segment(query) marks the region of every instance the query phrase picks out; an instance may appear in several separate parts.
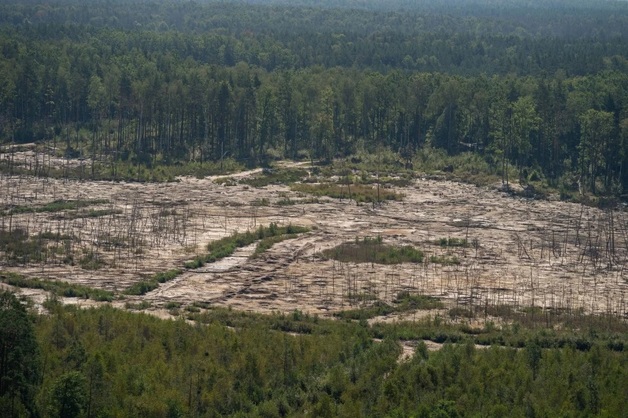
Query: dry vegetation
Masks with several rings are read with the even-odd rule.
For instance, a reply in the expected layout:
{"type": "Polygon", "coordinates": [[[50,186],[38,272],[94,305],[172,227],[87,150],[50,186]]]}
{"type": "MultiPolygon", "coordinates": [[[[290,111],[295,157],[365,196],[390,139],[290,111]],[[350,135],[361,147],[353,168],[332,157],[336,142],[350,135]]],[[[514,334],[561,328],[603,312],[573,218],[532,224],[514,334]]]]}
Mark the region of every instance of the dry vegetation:
{"type": "MultiPolygon", "coordinates": [[[[285,182],[275,172],[271,181],[263,181],[261,169],[225,177],[181,178],[169,183],[136,183],[63,180],[20,175],[2,175],[0,182],[0,263],[2,270],[34,278],[54,280],[114,292],[117,305],[167,312],[168,307],[229,306],[241,310],[265,312],[297,310],[326,316],[383,303],[393,307],[399,293],[437,298],[463,312],[480,313],[506,305],[516,309],[541,309],[627,316],[628,214],[623,210],[600,209],[564,202],[515,198],[492,188],[419,177],[405,186],[389,186],[380,190],[382,204],[367,204],[377,192],[376,184],[327,186],[338,179],[315,177],[305,164],[283,164],[290,174],[285,182]],[[258,239],[233,248],[232,254],[216,261],[196,265],[189,263],[207,254],[207,244],[238,232],[254,231],[272,223],[282,228],[291,225],[309,227],[309,232],[274,240],[257,253],[258,239]],[[357,242],[370,242],[364,237],[382,237],[378,245],[383,247],[385,260],[333,257],[339,248],[356,250],[357,242]],[[354,194],[368,189],[370,198],[356,199],[354,194]],[[326,190],[342,191],[340,197],[326,190]],[[409,260],[402,256],[412,249],[409,260]]],[[[28,291],[43,299],[46,289],[28,291]]]]}

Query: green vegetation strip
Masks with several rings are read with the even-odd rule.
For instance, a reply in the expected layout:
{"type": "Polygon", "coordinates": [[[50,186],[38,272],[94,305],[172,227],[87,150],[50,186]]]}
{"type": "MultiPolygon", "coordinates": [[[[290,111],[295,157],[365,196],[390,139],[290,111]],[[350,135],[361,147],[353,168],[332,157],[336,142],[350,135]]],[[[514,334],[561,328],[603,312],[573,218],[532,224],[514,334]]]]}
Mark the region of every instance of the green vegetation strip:
{"type": "Polygon", "coordinates": [[[394,191],[388,188],[378,187],[370,185],[358,184],[352,184],[348,185],[329,183],[324,183],[320,184],[295,184],[291,186],[292,190],[310,194],[316,196],[326,196],[338,199],[350,199],[360,203],[366,202],[399,201],[403,199],[403,194],[394,191]]]}
{"type": "Polygon", "coordinates": [[[29,213],[58,212],[70,210],[74,210],[90,206],[109,203],[109,201],[104,199],[89,199],[87,200],[58,200],[48,203],[43,206],[21,206],[5,207],[0,213],[3,216],[12,214],[29,213]]]}
{"type": "Polygon", "coordinates": [[[248,178],[241,179],[240,183],[246,184],[255,187],[264,187],[269,185],[290,184],[300,181],[308,175],[308,171],[301,169],[264,169],[261,176],[257,176],[248,178]]]}
{"type": "Polygon", "coordinates": [[[441,238],[436,242],[442,247],[467,247],[468,243],[466,239],[454,238],[441,238]]]}
{"type": "Polygon", "coordinates": [[[91,209],[87,211],[82,211],[74,213],[65,213],[57,215],[53,218],[60,220],[68,220],[86,218],[94,218],[107,216],[112,215],[122,214],[124,212],[120,209],[101,209],[99,210],[91,209]]]}
{"type": "Polygon", "coordinates": [[[421,263],[424,257],[423,252],[409,245],[400,247],[384,244],[382,238],[379,236],[375,238],[366,237],[361,240],[357,239],[353,242],[347,242],[330,249],[324,250],[321,254],[324,258],[337,260],[343,262],[368,263],[387,264],[397,264],[410,262],[415,263],[421,263]]]}
{"type": "Polygon", "coordinates": [[[177,269],[173,269],[165,272],[161,272],[154,275],[149,279],[143,280],[136,283],[132,285],[124,291],[125,294],[130,295],[143,295],[157,288],[160,283],[164,283],[172,280],[182,273],[182,270],[177,269]]]}
{"type": "Polygon", "coordinates": [[[287,239],[292,238],[301,233],[309,232],[308,228],[297,226],[289,225],[285,227],[279,227],[275,223],[271,223],[269,227],[260,227],[254,232],[249,231],[242,233],[237,232],[227,237],[209,243],[207,247],[209,254],[197,256],[194,260],[185,263],[185,267],[189,269],[199,268],[208,263],[212,263],[233,254],[237,248],[244,247],[260,240],[255,252],[256,256],[278,242],[287,239]]]}
{"type": "Polygon", "coordinates": [[[27,278],[18,274],[10,272],[2,272],[0,275],[0,281],[6,284],[17,287],[23,288],[40,289],[51,292],[57,295],[65,297],[72,297],[90,299],[97,301],[112,301],[114,296],[112,292],[100,289],[96,289],[81,285],[60,281],[35,278],[27,278]]]}
{"type": "Polygon", "coordinates": [[[441,256],[433,255],[429,258],[430,263],[445,265],[447,266],[450,265],[458,265],[460,264],[460,260],[455,256],[439,255],[441,256]]]}
{"type": "Polygon", "coordinates": [[[379,316],[389,315],[393,313],[400,313],[415,310],[423,310],[442,309],[444,306],[442,302],[436,298],[423,295],[415,295],[405,291],[399,293],[391,305],[381,301],[377,301],[372,305],[368,307],[359,309],[345,310],[339,312],[333,315],[341,319],[364,320],[379,316]]]}
{"type": "MultiPolygon", "coordinates": [[[[230,236],[213,242],[208,245],[209,254],[197,257],[192,261],[185,263],[185,267],[189,269],[202,267],[204,264],[214,262],[230,255],[238,248],[251,244],[259,240],[259,242],[252,257],[257,257],[262,253],[270,248],[275,244],[284,240],[295,238],[301,233],[308,232],[309,229],[302,227],[289,225],[285,227],[279,227],[272,222],[269,227],[260,227],[254,232],[236,233],[230,236]]],[[[157,288],[160,284],[172,280],[183,272],[179,269],[174,269],[164,272],[158,273],[148,279],[142,280],[132,285],[123,292],[128,295],[143,295],[157,288]]]]}

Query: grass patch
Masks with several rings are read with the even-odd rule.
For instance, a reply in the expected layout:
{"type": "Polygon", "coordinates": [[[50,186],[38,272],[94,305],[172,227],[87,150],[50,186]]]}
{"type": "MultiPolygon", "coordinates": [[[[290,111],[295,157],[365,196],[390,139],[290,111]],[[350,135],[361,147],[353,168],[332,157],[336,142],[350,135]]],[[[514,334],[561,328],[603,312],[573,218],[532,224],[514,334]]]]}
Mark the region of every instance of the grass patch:
{"type": "Polygon", "coordinates": [[[76,210],[90,206],[109,203],[109,200],[99,199],[89,199],[85,200],[56,200],[41,206],[21,206],[5,207],[0,214],[4,216],[13,214],[28,213],[61,212],[61,211],[76,210]]]}
{"type": "Polygon", "coordinates": [[[101,209],[99,210],[91,209],[87,211],[72,212],[61,214],[54,216],[54,219],[61,220],[69,220],[85,218],[94,218],[107,216],[112,215],[122,214],[124,212],[120,209],[101,209]]]}
{"type": "MultiPolygon", "coordinates": [[[[466,152],[453,156],[448,155],[445,150],[429,147],[424,147],[415,154],[412,160],[414,170],[423,172],[429,175],[434,174],[453,180],[464,182],[481,186],[485,186],[493,184],[501,180],[501,173],[498,168],[491,165],[480,155],[472,152],[466,152]]],[[[512,165],[509,169],[509,175],[511,179],[517,178],[517,170],[512,165]]]]}
{"type": "Polygon", "coordinates": [[[304,178],[308,176],[307,170],[291,168],[293,169],[265,169],[262,171],[262,175],[241,179],[240,183],[259,188],[271,185],[286,185],[301,181],[304,178]]]}
{"type": "Polygon", "coordinates": [[[58,242],[65,241],[69,241],[74,239],[74,237],[69,235],[59,233],[59,232],[54,233],[50,231],[43,231],[45,232],[40,232],[37,236],[38,238],[46,240],[58,242]]]}
{"type": "Polygon", "coordinates": [[[239,248],[252,244],[260,239],[261,241],[256,250],[256,255],[271,247],[275,243],[283,240],[276,237],[285,236],[289,236],[283,239],[293,238],[298,234],[308,232],[308,228],[297,226],[289,225],[285,227],[279,227],[273,222],[267,227],[260,226],[256,231],[249,231],[241,233],[237,232],[227,237],[209,243],[207,247],[209,253],[204,255],[199,255],[195,259],[185,263],[185,267],[189,269],[199,268],[208,263],[211,263],[231,255],[239,248]]]}
{"type": "Polygon", "coordinates": [[[468,247],[468,243],[466,239],[456,238],[441,238],[436,242],[442,247],[468,247]]]}
{"type": "Polygon", "coordinates": [[[0,280],[4,283],[15,287],[36,289],[40,289],[51,292],[58,296],[91,299],[97,301],[112,301],[114,296],[112,292],[100,289],[96,289],[78,284],[72,284],[67,282],[34,278],[30,279],[18,274],[9,272],[2,272],[0,275],[0,280]]]}
{"type": "Polygon", "coordinates": [[[366,237],[361,240],[357,239],[353,242],[346,242],[328,250],[324,250],[321,254],[325,259],[332,259],[343,262],[390,264],[411,263],[421,263],[424,257],[423,252],[411,246],[396,246],[384,244],[381,236],[374,238],[366,237]]]}
{"type": "Polygon", "coordinates": [[[448,314],[452,319],[461,318],[465,318],[469,319],[474,317],[474,316],[473,312],[469,309],[460,307],[453,307],[455,308],[451,308],[448,312],[448,314]]]}
{"type": "Polygon", "coordinates": [[[458,265],[460,264],[460,260],[455,256],[440,255],[440,256],[435,255],[431,255],[429,259],[430,262],[435,264],[448,265],[458,265]]]}
{"type": "Polygon", "coordinates": [[[334,316],[341,319],[356,320],[366,320],[375,317],[388,315],[395,312],[395,308],[390,305],[386,303],[381,301],[377,301],[371,306],[359,309],[344,310],[336,313],[335,312],[334,316]]]}
{"type": "Polygon", "coordinates": [[[125,303],[125,308],[129,310],[143,310],[147,309],[151,307],[151,303],[147,301],[140,301],[142,302],[135,303],[131,303],[129,302],[125,303]]]}
{"type": "Polygon", "coordinates": [[[19,264],[27,264],[31,262],[44,262],[50,257],[59,254],[63,254],[66,250],[65,244],[74,239],[73,237],[59,233],[48,231],[42,232],[32,237],[28,235],[25,229],[19,228],[15,228],[9,231],[5,229],[0,230],[0,251],[4,253],[4,258],[8,264],[12,265],[19,264]],[[50,242],[60,243],[61,241],[64,245],[49,246],[50,242]]]}
{"type": "Polygon", "coordinates": [[[442,302],[436,298],[422,295],[413,295],[405,291],[399,293],[393,301],[392,305],[386,303],[378,300],[370,306],[358,309],[346,310],[339,312],[333,315],[341,319],[360,320],[366,320],[374,317],[387,315],[415,310],[423,310],[440,309],[444,306],[442,302]]]}
{"type": "Polygon", "coordinates": [[[245,167],[240,163],[231,158],[227,158],[221,161],[212,162],[208,161],[200,162],[176,161],[168,162],[158,159],[155,164],[139,164],[128,161],[118,161],[103,163],[95,161],[92,168],[92,163],[66,167],[45,167],[45,171],[41,169],[29,169],[28,167],[11,164],[7,161],[0,161],[0,171],[5,173],[41,176],[55,178],[87,180],[143,182],[174,182],[178,176],[193,176],[199,178],[203,178],[207,176],[226,174],[242,171],[245,167]]]}
{"type": "Polygon", "coordinates": [[[379,187],[379,192],[377,187],[372,185],[358,184],[347,185],[331,183],[322,183],[320,184],[295,184],[291,186],[292,190],[309,194],[320,197],[325,196],[338,199],[349,199],[354,200],[359,203],[365,203],[389,201],[401,201],[404,195],[388,188],[379,187]]]}
{"type": "Polygon", "coordinates": [[[290,234],[285,234],[268,237],[263,239],[258,243],[252,256],[253,259],[257,257],[264,252],[270,249],[274,244],[287,240],[295,238],[298,236],[298,233],[288,233],[290,234]]]}
{"type": "Polygon", "coordinates": [[[89,270],[97,270],[107,265],[106,264],[105,261],[101,259],[97,252],[89,251],[79,260],[79,264],[82,269],[89,270]]]}
{"type": "Polygon", "coordinates": [[[182,270],[177,269],[173,269],[165,272],[161,272],[157,273],[150,278],[135,283],[125,290],[124,293],[128,295],[143,295],[157,288],[160,283],[164,283],[172,280],[182,273],[182,270]]]}
{"type": "Polygon", "coordinates": [[[311,197],[302,199],[292,199],[288,197],[284,197],[275,203],[279,206],[291,206],[299,204],[314,204],[321,203],[319,199],[315,197],[311,197]]]}
{"type": "Polygon", "coordinates": [[[396,311],[424,310],[441,309],[445,306],[443,304],[438,298],[423,295],[413,294],[407,291],[402,291],[397,296],[393,302],[396,306],[396,311]]]}

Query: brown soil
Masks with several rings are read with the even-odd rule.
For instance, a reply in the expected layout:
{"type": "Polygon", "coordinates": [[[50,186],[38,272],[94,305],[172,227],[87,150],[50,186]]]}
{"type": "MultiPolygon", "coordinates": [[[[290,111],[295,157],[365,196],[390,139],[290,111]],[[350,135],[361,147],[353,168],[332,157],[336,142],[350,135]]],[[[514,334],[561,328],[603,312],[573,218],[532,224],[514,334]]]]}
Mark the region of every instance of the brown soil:
{"type": "MultiPolygon", "coordinates": [[[[258,189],[243,185],[225,186],[224,177],[181,178],[175,183],[155,184],[68,181],[21,176],[0,178],[0,205],[41,205],[59,199],[107,199],[110,203],[92,207],[96,209],[117,209],[123,212],[95,218],[59,219],[58,213],[33,213],[5,216],[0,219],[0,228],[24,227],[31,235],[41,231],[61,232],[75,237],[72,249],[76,265],[63,264],[62,256],[52,257],[44,264],[16,265],[1,264],[1,268],[32,276],[55,278],[117,291],[153,273],[183,266],[211,240],[270,223],[312,226],[312,232],[278,244],[257,259],[248,258],[255,246],[239,249],[232,257],[183,274],[142,297],[128,297],[125,302],[147,301],[158,311],[170,300],[189,304],[196,300],[247,311],[267,312],[300,310],[324,316],[368,303],[373,297],[389,302],[402,290],[440,297],[450,305],[476,306],[499,305],[533,306],[626,316],[628,217],[626,212],[609,212],[570,203],[514,198],[497,190],[446,181],[418,179],[412,186],[398,189],[405,195],[404,200],[379,206],[322,198],[319,202],[282,206],[275,203],[282,199],[304,197],[285,186],[270,186],[258,189]],[[425,264],[381,265],[343,263],[321,259],[318,252],[354,238],[381,235],[388,244],[413,245],[426,252],[425,264]],[[85,270],[77,261],[90,252],[106,264],[97,270],[85,270]],[[469,247],[443,248],[434,242],[447,237],[467,239],[469,247]],[[428,262],[431,255],[458,258],[458,265],[445,265],[428,262]],[[256,206],[256,202],[268,200],[269,206],[256,206]]],[[[233,176],[242,177],[259,173],[258,169],[233,176]]],[[[398,319],[411,319],[413,312],[398,319]]]]}

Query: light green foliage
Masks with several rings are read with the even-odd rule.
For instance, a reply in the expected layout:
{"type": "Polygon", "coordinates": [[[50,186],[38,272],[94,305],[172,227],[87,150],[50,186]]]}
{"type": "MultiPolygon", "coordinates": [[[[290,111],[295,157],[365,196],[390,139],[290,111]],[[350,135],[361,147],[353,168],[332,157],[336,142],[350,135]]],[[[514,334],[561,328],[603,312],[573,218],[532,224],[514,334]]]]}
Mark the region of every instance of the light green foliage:
{"type": "Polygon", "coordinates": [[[254,232],[248,231],[243,233],[237,232],[227,237],[209,243],[207,247],[209,254],[198,256],[193,260],[185,263],[185,267],[189,269],[198,268],[207,263],[211,263],[228,256],[234,253],[236,249],[247,246],[259,241],[258,245],[254,253],[254,257],[256,257],[276,243],[286,239],[290,239],[295,237],[299,234],[305,233],[310,230],[305,227],[290,225],[281,227],[272,222],[268,227],[261,226],[254,232]]]}
{"type": "Polygon", "coordinates": [[[113,293],[102,289],[96,289],[81,285],[69,283],[64,281],[35,278],[28,278],[19,274],[11,272],[0,272],[0,281],[12,286],[24,288],[41,289],[51,292],[59,296],[68,297],[88,298],[98,301],[109,301],[113,300],[113,293]]]}

